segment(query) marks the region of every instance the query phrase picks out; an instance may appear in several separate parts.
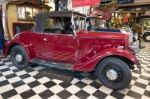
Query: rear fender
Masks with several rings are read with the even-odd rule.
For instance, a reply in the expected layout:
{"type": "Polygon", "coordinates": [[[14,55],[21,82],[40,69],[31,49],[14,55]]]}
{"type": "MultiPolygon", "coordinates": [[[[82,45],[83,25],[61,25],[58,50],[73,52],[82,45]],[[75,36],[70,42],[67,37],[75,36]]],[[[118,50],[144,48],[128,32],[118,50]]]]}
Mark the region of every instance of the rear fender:
{"type": "MultiPolygon", "coordinates": [[[[11,48],[17,45],[19,45],[23,47],[27,53],[28,55],[29,60],[30,59],[34,56],[31,56],[31,53],[30,53],[32,49],[30,44],[25,42],[24,40],[20,39],[18,40],[6,42],[3,52],[3,53],[5,57],[9,55],[11,48]]],[[[32,52],[32,54],[33,54],[33,53],[32,52]]]]}
{"type": "Polygon", "coordinates": [[[118,56],[129,60],[135,64],[138,65],[140,65],[139,61],[137,59],[134,54],[133,54],[127,50],[114,48],[110,48],[112,49],[107,49],[102,51],[98,53],[88,61],[79,65],[74,66],[74,68],[73,69],[78,71],[82,71],[89,72],[95,70],[96,67],[99,62],[103,59],[107,57],[116,56],[118,56]]]}

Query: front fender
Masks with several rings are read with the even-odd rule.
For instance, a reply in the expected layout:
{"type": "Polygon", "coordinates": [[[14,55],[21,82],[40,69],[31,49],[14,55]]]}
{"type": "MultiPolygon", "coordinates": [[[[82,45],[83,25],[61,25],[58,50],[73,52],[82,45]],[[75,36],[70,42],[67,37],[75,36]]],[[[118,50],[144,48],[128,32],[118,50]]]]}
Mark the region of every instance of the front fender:
{"type": "Polygon", "coordinates": [[[30,49],[31,51],[30,45],[31,44],[29,44],[23,40],[21,39],[16,39],[18,40],[9,41],[5,43],[5,47],[4,48],[3,53],[5,57],[9,55],[10,50],[13,46],[18,45],[22,46],[24,48],[28,55],[28,58],[31,58],[32,57],[30,51],[31,53],[30,49]]]}
{"type": "Polygon", "coordinates": [[[106,57],[111,56],[120,56],[126,58],[131,61],[135,64],[139,65],[140,64],[138,60],[135,55],[131,52],[127,50],[122,49],[112,48],[113,49],[108,49],[97,54],[95,58],[95,60],[99,59],[100,60],[106,57]]]}
{"type": "Polygon", "coordinates": [[[93,58],[88,61],[82,64],[74,66],[75,71],[76,70],[89,72],[94,70],[95,69],[97,64],[103,59],[110,56],[110,57],[113,56],[119,56],[127,59],[133,62],[134,64],[139,65],[140,65],[139,61],[137,59],[134,54],[133,54],[127,50],[114,48],[110,48],[112,49],[107,49],[102,51],[98,53],[96,53],[96,55],[92,57],[93,58]]]}

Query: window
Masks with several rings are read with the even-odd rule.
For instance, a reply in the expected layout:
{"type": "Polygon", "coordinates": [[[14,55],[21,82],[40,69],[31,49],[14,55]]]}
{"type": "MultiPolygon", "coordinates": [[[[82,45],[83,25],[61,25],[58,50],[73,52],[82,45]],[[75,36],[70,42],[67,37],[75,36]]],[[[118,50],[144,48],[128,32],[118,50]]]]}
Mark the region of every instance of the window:
{"type": "Polygon", "coordinates": [[[45,33],[49,33],[64,34],[73,34],[73,32],[71,28],[71,18],[67,17],[56,17],[58,18],[54,17],[56,18],[47,18],[44,20],[43,27],[43,32],[45,33]]]}
{"type": "Polygon", "coordinates": [[[106,27],[105,23],[106,24],[105,20],[104,20],[97,18],[93,18],[89,19],[91,26],[92,29],[101,28],[105,28],[106,27]]]}
{"type": "Polygon", "coordinates": [[[41,9],[31,7],[25,6],[18,6],[17,9],[17,14],[18,20],[33,20],[34,16],[38,13],[41,12],[41,9]]]}
{"type": "Polygon", "coordinates": [[[55,19],[49,18],[48,18],[44,20],[44,24],[42,25],[44,25],[44,29],[51,28],[53,28],[55,23],[55,19]]]}

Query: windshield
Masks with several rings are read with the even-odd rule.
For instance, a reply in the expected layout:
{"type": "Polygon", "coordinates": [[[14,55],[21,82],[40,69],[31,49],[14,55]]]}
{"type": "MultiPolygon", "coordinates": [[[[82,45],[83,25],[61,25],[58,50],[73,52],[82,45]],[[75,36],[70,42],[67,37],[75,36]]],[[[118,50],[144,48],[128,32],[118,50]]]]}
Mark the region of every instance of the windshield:
{"type": "Polygon", "coordinates": [[[105,24],[107,23],[103,20],[98,18],[90,18],[88,19],[87,20],[87,27],[92,29],[99,28],[105,28],[107,26],[105,24]]]}
{"type": "Polygon", "coordinates": [[[132,33],[132,31],[130,27],[126,25],[123,25],[122,28],[123,29],[127,32],[130,33],[132,33]]]}

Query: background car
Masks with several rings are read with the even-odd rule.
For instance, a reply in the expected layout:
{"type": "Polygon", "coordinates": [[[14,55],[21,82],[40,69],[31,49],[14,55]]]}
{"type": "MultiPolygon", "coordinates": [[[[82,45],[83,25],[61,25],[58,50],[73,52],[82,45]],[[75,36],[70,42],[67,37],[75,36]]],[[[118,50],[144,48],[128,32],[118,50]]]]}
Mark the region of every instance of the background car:
{"type": "Polygon", "coordinates": [[[148,30],[147,28],[144,32],[142,38],[143,36],[143,38],[146,42],[150,42],[150,27],[148,30]]]}

